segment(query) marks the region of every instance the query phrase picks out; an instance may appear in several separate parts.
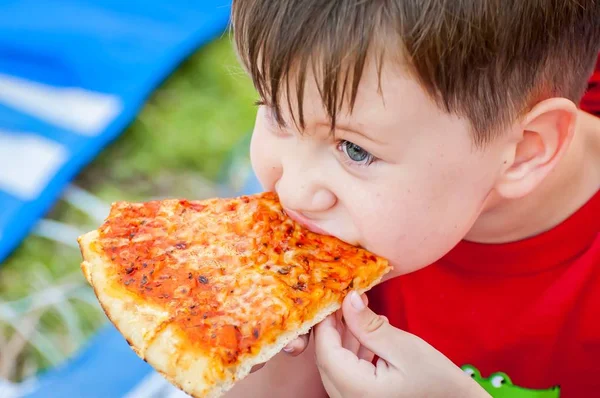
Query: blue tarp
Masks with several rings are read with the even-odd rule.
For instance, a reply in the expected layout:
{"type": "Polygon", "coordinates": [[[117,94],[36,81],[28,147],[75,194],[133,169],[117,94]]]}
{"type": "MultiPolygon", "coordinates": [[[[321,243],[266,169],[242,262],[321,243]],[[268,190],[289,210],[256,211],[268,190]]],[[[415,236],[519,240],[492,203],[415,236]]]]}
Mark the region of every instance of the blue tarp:
{"type": "Polygon", "coordinates": [[[224,32],[229,20],[230,0],[0,0],[0,265],[58,198],[69,181],[109,143],[119,135],[134,118],[149,95],[180,62],[200,46],[224,32]]]}
{"type": "Polygon", "coordinates": [[[109,325],[100,331],[77,356],[65,364],[42,375],[34,384],[34,390],[26,398],[64,398],[68,397],[87,398],[118,398],[123,397],[135,390],[138,385],[153,371],[151,367],[139,358],[131,349],[123,337],[113,326],[109,325]]]}

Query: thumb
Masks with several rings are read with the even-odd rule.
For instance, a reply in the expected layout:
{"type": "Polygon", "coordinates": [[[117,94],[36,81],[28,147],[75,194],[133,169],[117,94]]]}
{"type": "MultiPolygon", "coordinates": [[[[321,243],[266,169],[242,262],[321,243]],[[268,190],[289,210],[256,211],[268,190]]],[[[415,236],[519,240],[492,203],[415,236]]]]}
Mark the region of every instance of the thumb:
{"type": "Polygon", "coordinates": [[[397,341],[404,333],[390,325],[386,317],[378,315],[368,308],[357,292],[353,291],[345,297],[342,307],[343,316],[347,327],[360,343],[379,357],[393,364],[393,358],[390,357],[400,341],[397,341]]]}

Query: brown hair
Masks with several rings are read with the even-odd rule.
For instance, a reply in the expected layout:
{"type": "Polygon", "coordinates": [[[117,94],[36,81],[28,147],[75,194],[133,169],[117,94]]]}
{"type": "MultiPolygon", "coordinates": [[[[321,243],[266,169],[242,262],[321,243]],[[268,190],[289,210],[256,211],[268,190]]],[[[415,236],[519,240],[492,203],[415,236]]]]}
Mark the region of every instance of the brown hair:
{"type": "Polygon", "coordinates": [[[376,54],[379,71],[386,52],[399,54],[408,64],[409,70],[442,109],[469,118],[473,128],[478,145],[490,140],[496,131],[538,100],[552,96],[562,96],[578,102],[584,91],[600,47],[600,0],[234,0],[232,11],[234,38],[241,60],[251,76],[260,97],[274,108],[277,119],[281,122],[281,99],[286,98],[293,120],[304,129],[303,103],[304,87],[308,66],[313,69],[324,105],[334,128],[336,115],[344,103],[353,108],[360,79],[370,53],[376,54]],[[297,119],[291,105],[290,79],[294,85],[297,102],[297,119]]]}

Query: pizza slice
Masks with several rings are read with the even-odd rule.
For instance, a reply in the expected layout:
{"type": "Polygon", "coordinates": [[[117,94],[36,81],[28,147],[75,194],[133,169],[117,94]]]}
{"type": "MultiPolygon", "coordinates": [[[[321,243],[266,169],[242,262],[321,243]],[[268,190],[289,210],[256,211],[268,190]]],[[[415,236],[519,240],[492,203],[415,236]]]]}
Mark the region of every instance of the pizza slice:
{"type": "Polygon", "coordinates": [[[344,296],[352,290],[363,292],[375,285],[390,268],[386,260],[332,237],[315,234],[288,218],[273,192],[235,198],[192,201],[171,199],[141,203],[118,202],[113,204],[109,215],[101,227],[78,238],[83,258],[82,269],[105,312],[136,353],[175,385],[194,397],[218,397],[247,375],[254,365],[269,360],[288,343],[340,308],[344,296]]]}

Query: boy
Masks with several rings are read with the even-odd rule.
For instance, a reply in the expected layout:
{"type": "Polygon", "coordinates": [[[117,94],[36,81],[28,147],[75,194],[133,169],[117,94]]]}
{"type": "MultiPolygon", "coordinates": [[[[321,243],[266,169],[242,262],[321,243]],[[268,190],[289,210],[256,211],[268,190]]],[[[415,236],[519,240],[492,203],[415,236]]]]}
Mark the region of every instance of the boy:
{"type": "MultiPolygon", "coordinates": [[[[261,99],[251,147],[252,166],[265,189],[276,191],[289,215],[312,230],[336,236],[388,258],[395,268],[389,278],[370,293],[370,302],[351,293],[339,313],[317,325],[305,351],[296,358],[280,354],[237,386],[230,396],[340,397],[491,396],[573,397],[594,395],[600,391],[600,327],[596,322],[600,300],[600,119],[577,109],[600,48],[600,2],[593,0],[445,0],[431,1],[419,0],[238,0],[233,2],[233,27],[240,58],[253,79],[261,99]]],[[[307,339],[298,339],[287,348],[293,353],[303,352],[307,339]]]]}

